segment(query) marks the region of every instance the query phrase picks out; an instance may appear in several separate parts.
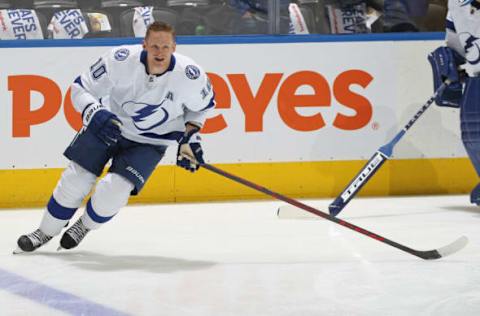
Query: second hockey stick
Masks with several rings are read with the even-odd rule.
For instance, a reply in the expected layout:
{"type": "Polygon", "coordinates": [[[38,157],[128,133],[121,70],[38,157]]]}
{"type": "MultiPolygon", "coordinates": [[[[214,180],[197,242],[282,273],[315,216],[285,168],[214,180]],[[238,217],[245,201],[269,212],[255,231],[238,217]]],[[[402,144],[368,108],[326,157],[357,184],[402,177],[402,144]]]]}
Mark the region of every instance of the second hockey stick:
{"type": "Polygon", "coordinates": [[[404,127],[400,132],[398,132],[392,140],[386,144],[380,147],[355,177],[342,192],[329,206],[329,213],[334,216],[338,215],[349,202],[360,190],[368,181],[380,168],[386,160],[390,158],[393,152],[394,147],[411,127],[430,106],[435,100],[438,95],[442,93],[445,88],[451,83],[447,79],[435,92],[430,98],[417,112],[404,127]]]}
{"type": "Polygon", "coordinates": [[[467,237],[463,236],[449,244],[440,248],[431,250],[423,251],[413,249],[381,236],[377,234],[328,214],[305,204],[276,192],[270,190],[238,176],[234,175],[207,163],[201,163],[200,166],[208,170],[249,187],[255,190],[263,193],[301,209],[333,222],[381,242],[418,257],[426,260],[437,259],[450,255],[462,249],[466,245],[468,241],[467,237]]]}

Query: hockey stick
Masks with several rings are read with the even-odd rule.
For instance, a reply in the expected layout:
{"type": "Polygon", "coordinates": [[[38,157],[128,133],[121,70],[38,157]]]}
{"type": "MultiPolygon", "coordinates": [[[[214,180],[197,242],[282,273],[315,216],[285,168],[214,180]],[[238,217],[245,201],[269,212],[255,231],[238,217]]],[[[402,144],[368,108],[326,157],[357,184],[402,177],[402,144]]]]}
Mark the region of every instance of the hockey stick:
{"type": "Polygon", "coordinates": [[[450,255],[462,249],[466,245],[468,241],[467,237],[463,236],[451,243],[438,249],[423,251],[413,249],[386,238],[360,227],[340,219],[288,197],[270,190],[266,188],[227,172],[207,163],[201,163],[200,166],[208,170],[237,182],[268,195],[323,218],[343,226],[381,242],[401,250],[408,253],[426,260],[437,259],[450,255]]]}
{"type": "Polygon", "coordinates": [[[401,131],[397,133],[393,139],[388,143],[380,147],[355,177],[342,192],[329,206],[329,213],[334,216],[338,215],[349,202],[360,190],[377,171],[378,171],[385,161],[391,157],[394,147],[411,127],[418,119],[430,106],[438,95],[450,84],[448,78],[434,93],[430,98],[417,112],[404,127],[401,131]]]}

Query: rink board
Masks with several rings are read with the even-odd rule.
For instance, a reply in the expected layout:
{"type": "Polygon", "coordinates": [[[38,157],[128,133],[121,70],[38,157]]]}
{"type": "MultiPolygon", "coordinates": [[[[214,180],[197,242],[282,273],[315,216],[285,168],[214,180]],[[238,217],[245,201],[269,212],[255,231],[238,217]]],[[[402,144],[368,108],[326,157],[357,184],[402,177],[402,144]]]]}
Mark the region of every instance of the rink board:
{"type": "MultiPolygon", "coordinates": [[[[216,93],[216,108],[208,118],[202,131],[204,151],[208,162],[284,194],[296,197],[332,197],[340,193],[376,150],[395,136],[432,94],[431,70],[426,59],[427,54],[442,43],[440,35],[377,34],[348,36],[299,36],[205,37],[179,38],[178,52],[189,56],[201,64],[209,76],[216,93]]],[[[0,156],[0,207],[26,207],[44,205],[68,161],[61,155],[81,126],[80,116],[72,108],[69,89],[71,82],[103,53],[118,45],[139,43],[139,39],[113,39],[109,40],[61,41],[1,41],[0,46],[0,137],[2,152],[0,156]]],[[[460,139],[458,110],[432,106],[395,147],[393,156],[360,193],[366,195],[427,194],[466,193],[476,184],[476,175],[468,160],[460,139]]],[[[159,202],[258,199],[266,196],[203,170],[193,175],[174,166],[176,148],[170,148],[141,195],[132,198],[132,202],[159,202]]]]}
{"type": "MultiPolygon", "coordinates": [[[[359,196],[415,195],[468,193],[476,183],[477,179],[475,172],[467,158],[457,159],[429,159],[395,160],[387,161],[360,192],[359,196]]],[[[219,164],[215,166],[244,178],[282,194],[299,198],[333,197],[340,193],[354,176],[363,166],[366,161],[334,161],[330,162],[258,163],[237,164],[233,165],[219,164]]],[[[131,198],[130,202],[147,203],[172,202],[270,199],[268,196],[206,170],[201,170],[194,174],[173,166],[159,166],[140,195],[131,198]]],[[[0,208],[43,206],[48,200],[62,169],[47,169],[43,170],[0,170],[0,177],[4,183],[0,192],[0,208]]]]}

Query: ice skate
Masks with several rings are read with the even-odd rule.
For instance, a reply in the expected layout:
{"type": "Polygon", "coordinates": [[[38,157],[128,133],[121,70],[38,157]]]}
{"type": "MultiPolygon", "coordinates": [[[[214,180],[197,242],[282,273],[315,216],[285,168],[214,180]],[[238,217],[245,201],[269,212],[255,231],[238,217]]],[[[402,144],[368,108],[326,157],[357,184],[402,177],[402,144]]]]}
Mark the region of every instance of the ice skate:
{"type": "Polygon", "coordinates": [[[39,228],[33,232],[27,235],[20,236],[17,242],[18,248],[12,252],[15,254],[18,254],[24,252],[31,252],[42,246],[52,239],[52,236],[45,235],[39,228]]]}
{"type": "Polygon", "coordinates": [[[83,239],[90,230],[85,226],[80,218],[69,228],[65,231],[60,241],[60,245],[57,250],[66,249],[71,249],[77,247],[78,245],[83,239]]]}

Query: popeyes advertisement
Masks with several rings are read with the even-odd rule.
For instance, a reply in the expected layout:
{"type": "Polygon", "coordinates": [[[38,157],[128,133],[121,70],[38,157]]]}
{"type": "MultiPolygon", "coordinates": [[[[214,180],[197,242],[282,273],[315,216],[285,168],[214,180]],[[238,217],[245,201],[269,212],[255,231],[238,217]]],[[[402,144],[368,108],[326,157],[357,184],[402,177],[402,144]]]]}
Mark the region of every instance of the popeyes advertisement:
{"type": "MultiPolygon", "coordinates": [[[[440,44],[434,41],[418,43],[404,42],[297,43],[209,45],[178,45],[177,52],[191,57],[207,71],[216,93],[216,107],[202,129],[206,159],[214,163],[355,160],[368,158],[378,147],[391,139],[410,119],[432,93],[431,72],[425,58],[426,54],[440,44]]],[[[55,168],[66,166],[66,159],[61,155],[81,126],[80,115],[73,109],[69,87],[74,78],[90,66],[100,55],[111,47],[79,47],[0,48],[0,98],[2,114],[0,118],[0,137],[3,150],[0,159],[0,169],[55,168]]],[[[413,127],[404,144],[399,144],[395,154],[395,158],[440,157],[465,156],[458,137],[458,114],[453,110],[442,111],[433,106],[418,123],[419,128],[413,127]],[[434,140],[441,136],[448,146],[434,145],[434,140]]],[[[162,164],[173,164],[175,150],[170,149],[162,164]]]]}

